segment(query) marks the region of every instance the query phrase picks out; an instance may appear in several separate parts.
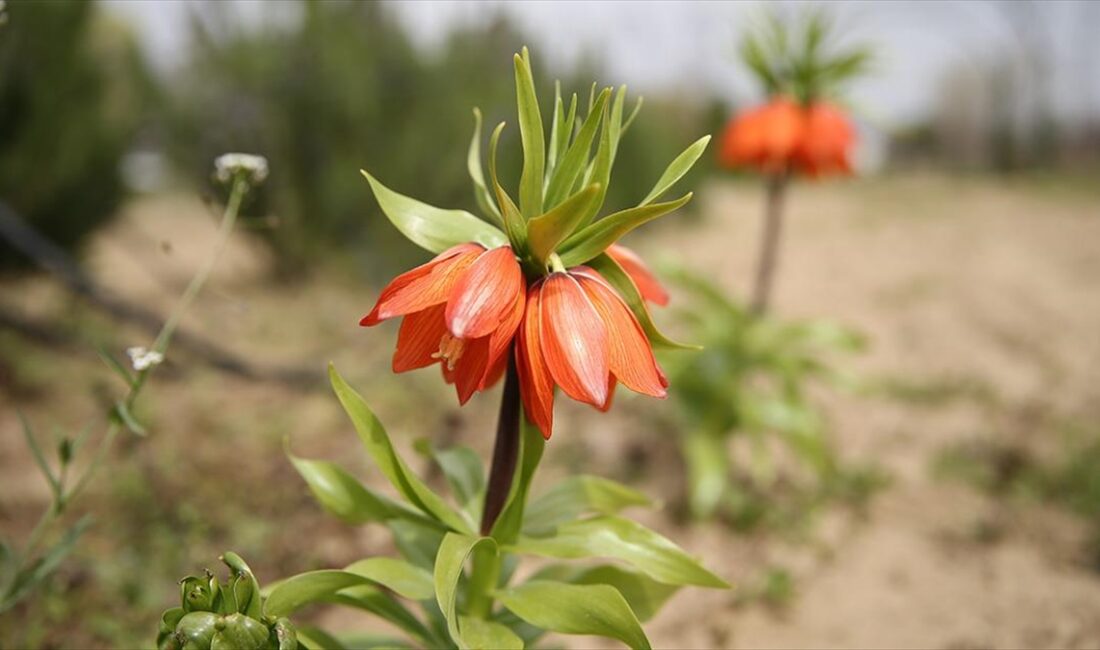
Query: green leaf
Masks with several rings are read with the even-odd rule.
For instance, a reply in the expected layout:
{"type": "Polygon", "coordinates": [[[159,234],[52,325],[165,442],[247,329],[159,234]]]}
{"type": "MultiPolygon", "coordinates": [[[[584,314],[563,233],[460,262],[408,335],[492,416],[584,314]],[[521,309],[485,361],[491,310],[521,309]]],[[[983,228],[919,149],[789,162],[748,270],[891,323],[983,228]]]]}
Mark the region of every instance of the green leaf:
{"type": "Polygon", "coordinates": [[[630,231],[647,222],[674,211],[691,200],[693,193],[688,194],[674,201],[634,207],[610,215],[584,228],[567,239],[560,247],[560,254],[562,262],[567,268],[582,264],[601,254],[609,247],[630,231]]]}
{"type": "Polygon", "coordinates": [[[639,291],[631,278],[614,259],[604,253],[588,261],[588,265],[594,269],[615,288],[630,308],[642,327],[650,343],[654,348],[699,350],[699,346],[679,343],[667,337],[657,328],[639,291]]]}
{"type": "Polygon", "coordinates": [[[712,136],[707,135],[696,141],[680,154],[670,163],[647,196],[638,205],[645,206],[662,195],[689,171],[705,150],[712,136]]]}
{"type": "Polygon", "coordinates": [[[321,600],[331,603],[367,611],[393,624],[413,637],[421,640],[423,647],[439,647],[443,645],[439,639],[405,607],[388,593],[376,587],[365,584],[346,588],[321,600]]]}
{"type": "Polygon", "coordinates": [[[382,210],[397,229],[415,244],[433,253],[440,253],[458,244],[476,242],[488,248],[494,248],[507,243],[507,239],[501,231],[464,210],[447,210],[434,207],[388,189],[370,174],[362,170],[382,210]]]}
{"type": "Polygon", "coordinates": [[[61,488],[58,480],[51,469],[39,444],[32,428],[29,422],[20,409],[16,409],[16,413],[21,425],[22,430],[28,447],[31,450],[33,458],[45,477],[56,499],[61,497],[61,488]]]}
{"type": "Polygon", "coordinates": [[[433,525],[439,524],[384,496],[376,494],[343,469],[331,462],[299,458],[287,451],[287,455],[295,468],[306,482],[314,496],[324,509],[347,523],[355,525],[373,521],[380,522],[399,517],[433,525]]]}
{"type": "Polygon", "coordinates": [[[521,408],[520,418],[521,438],[520,458],[509,494],[504,507],[491,532],[493,538],[505,544],[512,542],[519,536],[531,481],[543,454],[545,441],[537,427],[528,421],[521,408]]]}
{"type": "Polygon", "coordinates": [[[484,467],[480,456],[470,448],[461,446],[444,449],[437,448],[427,439],[419,439],[414,446],[416,450],[426,457],[432,459],[443,473],[451,490],[460,506],[468,510],[479,503],[479,499],[484,489],[484,467]]]}
{"type": "Polygon", "coordinates": [[[487,550],[497,551],[495,539],[488,537],[477,537],[449,532],[444,538],[437,555],[434,572],[435,592],[438,604],[447,621],[448,630],[454,642],[464,649],[472,647],[462,636],[456,603],[459,582],[467,559],[478,546],[487,545],[487,550]]]}
{"type": "Polygon", "coordinates": [[[372,557],[355,562],[345,568],[346,572],[362,576],[393,591],[403,597],[413,600],[424,600],[432,598],[434,590],[431,574],[425,570],[400,559],[385,557],[372,557]]]}
{"type": "Polygon", "coordinates": [[[522,215],[529,217],[540,214],[543,209],[543,190],[545,155],[545,148],[543,126],[532,75],[527,48],[523,47],[523,56],[515,55],[514,60],[518,116],[524,160],[520,183],[520,204],[522,215]]]}
{"type": "Polygon", "coordinates": [[[300,646],[305,650],[347,650],[347,646],[334,636],[317,627],[298,627],[296,633],[300,646]]]}
{"type": "Polygon", "coordinates": [[[520,618],[535,626],[564,634],[593,635],[617,639],[631,648],[650,649],[650,644],[635,615],[621,594],[613,587],[606,585],[578,585],[559,582],[537,580],[498,592],[497,597],[506,608],[520,618]]]}
{"type": "Polygon", "coordinates": [[[546,537],[522,537],[508,551],[565,559],[596,557],[620,560],[636,568],[655,580],[666,584],[679,585],[689,584],[707,587],[728,588],[728,583],[707,570],[673,543],[659,534],[632,521],[617,516],[600,516],[588,520],[569,522],[558,527],[554,535],[546,537]]]}
{"type": "Polygon", "coordinates": [[[479,648],[499,650],[521,650],[524,646],[523,640],[510,629],[504,625],[475,617],[459,616],[460,624],[464,640],[472,648],[479,648]]]}
{"type": "Polygon", "coordinates": [[[295,575],[272,586],[264,604],[264,615],[275,617],[288,616],[300,608],[311,603],[322,601],[342,590],[357,585],[370,584],[369,580],[359,575],[339,570],[318,570],[295,575]]]}
{"type": "Polygon", "coordinates": [[[123,366],[102,346],[97,346],[97,353],[106,366],[121,378],[127,387],[132,387],[135,377],[123,366]]]}
{"type": "Polygon", "coordinates": [[[544,494],[530,503],[527,508],[524,521],[524,531],[544,530],[575,519],[582,514],[596,513],[603,514],[615,514],[629,506],[650,506],[653,502],[645,495],[614,481],[596,476],[582,475],[569,477],[557,484],[544,494]]]}
{"type": "Polygon", "coordinates": [[[144,436],[148,434],[143,426],[138,422],[124,401],[119,401],[114,406],[112,410],[113,415],[117,418],[120,423],[133,433],[140,436],[144,436]]]}
{"type": "Polygon", "coordinates": [[[394,541],[402,557],[416,565],[430,570],[434,565],[435,558],[438,548],[447,529],[432,521],[430,526],[410,520],[402,519],[391,519],[386,524],[393,534],[394,541]]]}
{"type": "Polygon", "coordinates": [[[86,515],[65,531],[60,540],[51,547],[39,558],[17,573],[12,582],[4,593],[0,595],[0,614],[17,604],[30,594],[36,587],[52,574],[69,554],[82,534],[92,523],[91,517],[86,515]]]}
{"type": "Polygon", "coordinates": [[[348,385],[335,369],[334,365],[329,364],[329,375],[333,388],[353,423],[362,442],[378,467],[395,488],[412,504],[426,514],[445,524],[455,531],[471,532],[471,528],[463,518],[453,510],[416,475],[397,454],[384,428],[359,394],[348,385]]]}
{"type": "Polygon", "coordinates": [[[518,208],[499,182],[497,172],[496,157],[499,139],[505,125],[502,121],[494,130],[490,138],[489,165],[491,179],[508,239],[515,251],[522,252],[524,243],[526,239],[526,222],[518,208]]]}
{"type": "Polygon", "coordinates": [[[555,168],[547,189],[545,205],[552,209],[567,197],[587,164],[590,150],[600,124],[601,118],[605,113],[604,108],[610,95],[610,89],[605,89],[591,108],[576,138],[565,153],[559,165],[555,168]]]}
{"type": "Polygon", "coordinates": [[[592,184],[561,203],[548,212],[531,220],[528,224],[528,242],[531,253],[542,263],[546,261],[560,243],[571,235],[599,194],[601,187],[597,184],[592,184]]]}
{"type": "Polygon", "coordinates": [[[467,158],[467,168],[474,186],[475,199],[483,212],[498,225],[502,225],[501,216],[486,186],[480,156],[480,140],[482,128],[482,116],[479,108],[474,108],[473,112],[475,119],[475,128],[469,147],[467,158]]]}
{"type": "Polygon", "coordinates": [[[603,565],[582,571],[567,581],[576,584],[605,584],[613,587],[620,592],[640,621],[645,622],[653,618],[668,599],[679,590],[679,586],[664,584],[651,579],[642,573],[615,566],[603,565]]]}
{"type": "Polygon", "coordinates": [[[548,187],[559,160],[566,152],[573,134],[578,100],[575,92],[573,95],[567,112],[565,111],[560,92],[560,82],[555,81],[555,108],[552,123],[550,142],[547,159],[547,168],[545,172],[545,183],[548,187]]]}
{"type": "MultiPolygon", "coordinates": [[[[582,219],[581,226],[586,225],[592,221],[598,213],[603,204],[609,182],[613,164],[616,144],[612,135],[618,131],[618,125],[612,126],[613,120],[605,103],[599,141],[595,156],[587,168],[582,183],[587,184],[595,182],[600,184],[602,189],[595,203],[591,206],[582,219]]],[[[572,189],[567,187],[567,191],[572,189]]]]}

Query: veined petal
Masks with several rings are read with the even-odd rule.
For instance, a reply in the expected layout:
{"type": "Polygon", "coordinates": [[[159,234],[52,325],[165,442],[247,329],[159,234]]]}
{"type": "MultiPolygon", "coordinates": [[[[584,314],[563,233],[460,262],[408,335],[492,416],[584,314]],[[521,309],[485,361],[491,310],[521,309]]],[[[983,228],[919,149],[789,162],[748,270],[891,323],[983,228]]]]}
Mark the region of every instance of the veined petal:
{"type": "Polygon", "coordinates": [[[515,351],[517,372],[519,377],[522,402],[527,418],[538,427],[546,439],[551,438],[553,419],[554,385],[552,377],[543,359],[539,334],[540,326],[540,306],[539,295],[541,283],[533,286],[527,299],[525,309],[525,315],[518,331],[515,351]]]}
{"type": "Polygon", "coordinates": [[[439,361],[437,354],[440,348],[441,339],[447,332],[444,316],[444,305],[440,304],[405,316],[400,326],[396,348],[393,358],[392,369],[395,374],[427,366],[439,361]]]}
{"type": "Polygon", "coordinates": [[[385,287],[372,311],[359,322],[363,326],[373,326],[384,320],[420,311],[437,304],[446,302],[457,279],[478,257],[484,249],[479,245],[470,243],[459,245],[445,251],[432,260],[397,277],[385,287]]]}
{"type": "Polygon", "coordinates": [[[609,346],[609,369],[616,379],[634,391],[663,399],[667,394],[666,383],[655,359],[649,342],[632,312],[614,290],[594,271],[585,267],[578,267],[573,273],[607,327],[609,346]]]}
{"type": "Polygon", "coordinates": [[[480,387],[489,365],[489,340],[487,336],[481,338],[467,341],[462,356],[454,365],[453,378],[460,405],[464,405],[480,387]]]}
{"type": "Polygon", "coordinates": [[[599,407],[606,402],[609,367],[609,344],[607,327],[585,292],[570,274],[558,272],[552,274],[545,279],[539,292],[540,329],[539,336],[543,355],[554,381],[570,397],[599,407]]]}
{"type": "Polygon", "coordinates": [[[617,244],[613,244],[604,251],[617,262],[635,283],[644,300],[663,306],[667,305],[669,301],[669,296],[667,292],[648,267],[634,251],[624,246],[617,244]]]}
{"type": "Polygon", "coordinates": [[[609,412],[613,402],[615,389],[617,385],[617,381],[612,373],[609,377],[607,398],[605,402],[602,406],[595,407],[602,412],[609,412]]]}
{"type": "Polygon", "coordinates": [[[482,254],[456,282],[447,302],[446,321],[451,332],[456,338],[475,339],[489,335],[513,307],[516,296],[523,291],[523,274],[511,248],[502,246],[482,254]]]}
{"type": "Polygon", "coordinates": [[[499,377],[490,377],[499,369],[504,369],[508,351],[524,316],[526,304],[526,292],[522,290],[516,294],[511,310],[493,331],[489,338],[489,346],[488,353],[489,361],[486,370],[486,375],[482,382],[481,390],[491,386],[499,377]]]}

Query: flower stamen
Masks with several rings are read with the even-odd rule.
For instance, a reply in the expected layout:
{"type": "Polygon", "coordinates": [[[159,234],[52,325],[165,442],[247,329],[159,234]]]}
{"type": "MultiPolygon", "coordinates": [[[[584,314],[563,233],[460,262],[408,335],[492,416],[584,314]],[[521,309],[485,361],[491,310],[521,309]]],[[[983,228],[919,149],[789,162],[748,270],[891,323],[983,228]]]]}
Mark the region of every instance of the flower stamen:
{"type": "Polygon", "coordinates": [[[433,359],[439,359],[445,361],[449,371],[453,371],[456,365],[461,358],[465,350],[466,344],[466,340],[452,336],[450,333],[444,333],[440,340],[439,350],[431,355],[433,359]]]}

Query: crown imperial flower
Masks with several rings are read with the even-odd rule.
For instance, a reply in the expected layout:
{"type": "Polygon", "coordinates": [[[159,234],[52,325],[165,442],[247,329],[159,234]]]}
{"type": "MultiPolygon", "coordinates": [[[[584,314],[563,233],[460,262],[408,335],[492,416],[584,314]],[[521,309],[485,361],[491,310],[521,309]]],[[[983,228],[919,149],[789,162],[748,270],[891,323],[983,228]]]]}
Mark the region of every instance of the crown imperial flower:
{"type": "Polygon", "coordinates": [[[851,174],[850,154],[855,142],[855,131],[846,117],[838,108],[823,102],[816,102],[803,106],[786,97],[776,97],[766,104],[746,111],[734,117],[723,132],[718,162],[728,167],[749,166],[766,173],[780,173],[791,170],[814,177],[830,173],[851,174]]]}

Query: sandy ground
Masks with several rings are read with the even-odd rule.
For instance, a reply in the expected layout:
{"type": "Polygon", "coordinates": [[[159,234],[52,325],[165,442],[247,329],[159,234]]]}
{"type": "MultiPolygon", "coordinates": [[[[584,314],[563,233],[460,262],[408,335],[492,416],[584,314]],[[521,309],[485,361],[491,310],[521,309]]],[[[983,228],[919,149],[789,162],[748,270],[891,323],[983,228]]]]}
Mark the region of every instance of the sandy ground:
{"type": "MultiPolygon", "coordinates": [[[[890,472],[893,484],[874,498],[865,517],[827,511],[809,541],[734,534],[716,523],[686,527],[661,512],[639,514],[746,590],[771,566],[781,566],[795,576],[794,598],[784,607],[740,602],[735,594],[687,589],[646,627],[656,647],[1100,648],[1100,574],[1083,566],[1084,522],[1056,509],[1002,502],[932,476],[928,466],[947,444],[996,436],[1042,450],[1063,421],[1100,423],[1100,198],[1053,188],[919,178],[797,186],[791,197],[774,310],[791,317],[830,317],[867,333],[873,345],[853,366],[862,377],[980,386],[994,401],[962,398],[931,406],[894,399],[852,395],[827,397],[828,414],[845,457],[875,462],[890,472]],[[994,524],[1000,532],[992,542],[977,533],[994,524]]],[[[148,411],[161,435],[137,445],[149,467],[217,468],[218,457],[246,450],[261,460],[233,477],[237,499],[258,512],[318,531],[304,553],[298,541],[261,532],[243,542],[232,529],[216,531],[217,542],[273,555],[252,564],[262,573],[342,564],[366,553],[386,552],[385,535],[371,530],[350,531],[317,515],[281,456],[282,436],[289,435],[300,454],[344,459],[361,476],[370,472],[332,399],[323,392],[306,396],[197,370],[186,382],[157,383],[148,411]],[[273,506],[246,487],[254,480],[297,499],[273,506]],[[194,446],[197,436],[218,437],[220,445],[194,446]]],[[[426,420],[487,453],[491,398],[457,414],[434,374],[417,373],[395,382],[385,372],[393,331],[365,338],[353,325],[374,294],[345,281],[279,287],[264,280],[265,257],[259,247],[238,241],[185,325],[265,364],[335,361],[366,394],[380,395],[376,409],[392,431],[423,433],[426,420]]],[[[194,200],[157,198],[137,202],[91,250],[90,265],[107,285],[154,308],[169,305],[207,245],[215,224],[194,200]]],[[[668,251],[744,296],[751,276],[761,196],[752,185],[717,185],[700,192],[702,223],[689,228],[670,223],[630,243],[644,252],[668,251]]],[[[0,489],[5,530],[21,531],[46,492],[22,457],[12,403],[43,413],[57,396],[48,387],[35,396],[4,396],[0,430],[0,489]]],[[[565,440],[548,454],[549,473],[617,462],[630,425],[613,423],[599,440],[565,440]]],[[[44,316],[71,308],[46,282],[34,281],[0,288],[4,302],[44,316]]],[[[64,411],[51,414],[65,424],[80,422],[97,403],[93,398],[69,397],[64,411]]],[[[588,411],[567,406],[559,410],[559,431],[592,421],[588,411]]],[[[180,576],[210,562],[193,551],[178,559],[180,576]]],[[[108,531],[94,540],[109,552],[134,552],[108,531]]],[[[94,355],[78,355],[58,368],[95,369],[94,355]]],[[[149,604],[150,612],[171,604],[171,584],[166,584],[163,599],[149,604]]],[[[98,636],[60,636],[58,648],[98,636]]],[[[342,627],[363,618],[331,615],[328,620],[342,627]]],[[[167,475],[149,490],[178,490],[167,475]]],[[[562,639],[571,648],[602,644],[584,639],[562,639]]],[[[48,367],[28,371],[41,384],[48,367]]]]}

